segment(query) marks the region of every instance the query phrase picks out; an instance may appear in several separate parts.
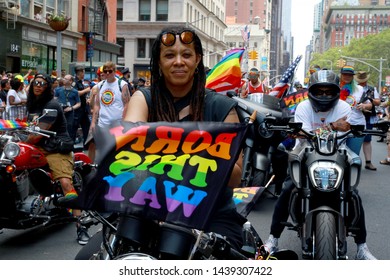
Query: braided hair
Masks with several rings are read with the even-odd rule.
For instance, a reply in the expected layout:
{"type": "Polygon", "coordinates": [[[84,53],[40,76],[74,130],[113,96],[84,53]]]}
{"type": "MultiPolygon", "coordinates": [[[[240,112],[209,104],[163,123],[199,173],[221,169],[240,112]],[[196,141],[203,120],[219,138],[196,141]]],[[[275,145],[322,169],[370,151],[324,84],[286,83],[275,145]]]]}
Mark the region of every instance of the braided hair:
{"type": "Polygon", "coordinates": [[[175,110],[173,97],[167,88],[159,67],[161,47],[161,41],[162,35],[166,32],[171,32],[178,34],[183,31],[188,30],[192,31],[194,34],[194,40],[193,42],[196,54],[201,56],[201,58],[193,78],[193,85],[188,97],[189,98],[190,112],[190,120],[195,121],[202,121],[203,117],[205,93],[206,75],[203,60],[203,51],[200,39],[196,34],[194,30],[193,30],[183,26],[179,27],[164,28],[157,37],[152,46],[152,53],[150,62],[151,76],[151,87],[152,107],[155,110],[150,110],[148,120],[152,122],[159,121],[170,121],[168,122],[178,121],[178,115],[175,110]]]}

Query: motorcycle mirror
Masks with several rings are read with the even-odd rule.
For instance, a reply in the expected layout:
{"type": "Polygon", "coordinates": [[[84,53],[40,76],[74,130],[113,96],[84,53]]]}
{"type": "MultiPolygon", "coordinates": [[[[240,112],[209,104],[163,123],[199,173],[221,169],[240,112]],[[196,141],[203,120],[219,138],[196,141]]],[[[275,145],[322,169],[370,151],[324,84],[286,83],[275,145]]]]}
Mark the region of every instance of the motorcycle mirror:
{"type": "Polygon", "coordinates": [[[53,109],[45,109],[44,108],[43,113],[41,117],[45,117],[44,116],[48,117],[52,117],[56,118],[58,113],[57,110],[53,109]]]}
{"type": "Polygon", "coordinates": [[[37,126],[40,122],[49,124],[53,124],[55,121],[58,114],[57,110],[53,109],[44,109],[42,115],[38,118],[34,120],[34,121],[37,126]]]}

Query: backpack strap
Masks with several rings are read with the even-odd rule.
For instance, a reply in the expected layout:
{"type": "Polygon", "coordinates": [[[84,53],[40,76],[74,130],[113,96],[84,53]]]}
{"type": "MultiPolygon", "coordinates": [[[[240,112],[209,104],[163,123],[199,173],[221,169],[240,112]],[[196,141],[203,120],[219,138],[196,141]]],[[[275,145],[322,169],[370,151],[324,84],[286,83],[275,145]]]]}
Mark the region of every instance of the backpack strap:
{"type": "MultiPolygon", "coordinates": [[[[121,92],[122,90],[122,85],[121,81],[123,80],[119,79],[118,80],[118,86],[120,90],[121,92]]],[[[103,80],[101,84],[100,85],[99,89],[101,89],[104,84],[106,81],[107,80],[103,80]]]]}

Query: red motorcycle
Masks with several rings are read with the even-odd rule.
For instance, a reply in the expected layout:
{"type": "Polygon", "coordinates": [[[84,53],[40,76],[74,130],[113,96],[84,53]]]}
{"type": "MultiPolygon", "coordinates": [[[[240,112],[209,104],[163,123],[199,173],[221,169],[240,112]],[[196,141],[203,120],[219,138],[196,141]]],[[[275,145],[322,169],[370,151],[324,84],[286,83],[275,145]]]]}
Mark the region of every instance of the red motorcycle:
{"type": "MultiPolygon", "coordinates": [[[[53,180],[49,169],[47,160],[44,154],[37,147],[23,142],[25,141],[29,134],[37,134],[47,137],[55,136],[55,132],[41,129],[38,127],[39,119],[56,115],[58,111],[52,110],[45,110],[42,117],[31,123],[16,121],[0,120],[0,228],[19,229],[25,229],[34,227],[40,225],[44,226],[54,224],[69,222],[75,220],[64,207],[59,207],[56,203],[58,198],[64,195],[59,181],[53,180]]],[[[83,184],[83,179],[96,167],[87,156],[80,152],[74,154],[74,166],[73,183],[76,191],[80,191],[83,184]]]]}

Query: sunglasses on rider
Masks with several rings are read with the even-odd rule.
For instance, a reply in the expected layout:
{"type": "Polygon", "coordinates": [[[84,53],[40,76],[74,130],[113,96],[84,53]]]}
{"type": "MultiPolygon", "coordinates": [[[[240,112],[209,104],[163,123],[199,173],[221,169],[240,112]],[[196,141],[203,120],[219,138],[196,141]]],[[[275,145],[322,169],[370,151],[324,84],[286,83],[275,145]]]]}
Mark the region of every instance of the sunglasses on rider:
{"type": "Polygon", "coordinates": [[[34,81],[33,84],[34,86],[38,86],[42,87],[48,84],[47,82],[43,81],[34,81]]]}
{"type": "Polygon", "coordinates": [[[114,72],[114,70],[110,69],[103,69],[103,73],[110,74],[114,72]]]}
{"type": "Polygon", "coordinates": [[[175,44],[176,40],[176,35],[179,35],[180,41],[184,44],[190,44],[194,41],[195,35],[193,31],[189,30],[183,30],[185,31],[174,33],[176,32],[164,32],[161,37],[161,43],[166,46],[172,46],[175,44]]]}

